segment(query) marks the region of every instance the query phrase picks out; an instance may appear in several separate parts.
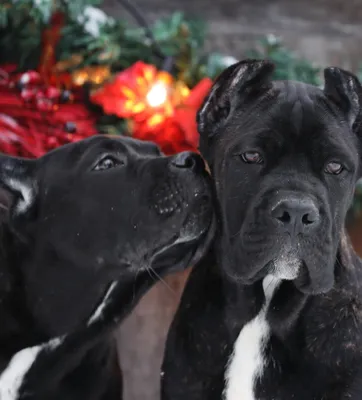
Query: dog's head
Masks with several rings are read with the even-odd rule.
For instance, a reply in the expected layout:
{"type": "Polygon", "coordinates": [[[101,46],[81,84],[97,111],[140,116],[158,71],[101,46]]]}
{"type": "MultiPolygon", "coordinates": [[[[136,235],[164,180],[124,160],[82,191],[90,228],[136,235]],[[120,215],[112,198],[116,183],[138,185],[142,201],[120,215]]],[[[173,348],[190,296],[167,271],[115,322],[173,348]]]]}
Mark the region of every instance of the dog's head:
{"type": "Polygon", "coordinates": [[[300,290],[307,293],[319,293],[327,291],[333,286],[335,277],[334,269],[345,217],[352,200],[356,181],[360,172],[360,139],[358,135],[361,103],[361,85],[355,76],[337,68],[327,68],[324,73],[325,79],[324,89],[293,81],[271,81],[274,66],[268,61],[245,60],[229,67],[218,78],[198,114],[198,126],[201,137],[200,150],[209,163],[215,181],[218,201],[218,210],[221,214],[222,225],[221,230],[222,260],[225,269],[229,275],[246,283],[253,283],[270,273],[282,279],[293,280],[300,290]]]}
{"type": "Polygon", "coordinates": [[[147,270],[157,278],[173,270],[180,270],[189,266],[201,256],[209,240],[213,212],[208,177],[201,157],[191,153],[183,153],[170,157],[163,156],[154,144],[123,138],[97,136],[84,141],[62,147],[36,160],[26,160],[0,156],[0,182],[2,186],[2,205],[7,209],[5,226],[10,228],[11,243],[17,242],[11,249],[19,254],[11,254],[11,260],[17,259],[17,266],[10,265],[12,275],[17,273],[22,286],[26,302],[37,323],[50,334],[59,334],[70,329],[81,320],[88,317],[111,282],[117,279],[128,280],[132,285],[140,272],[147,270]]]}

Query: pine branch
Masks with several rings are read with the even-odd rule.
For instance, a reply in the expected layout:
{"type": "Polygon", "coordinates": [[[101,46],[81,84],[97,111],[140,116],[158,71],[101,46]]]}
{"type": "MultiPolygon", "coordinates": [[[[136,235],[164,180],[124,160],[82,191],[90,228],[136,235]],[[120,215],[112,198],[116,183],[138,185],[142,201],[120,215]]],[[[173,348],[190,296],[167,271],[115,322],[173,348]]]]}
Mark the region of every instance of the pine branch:
{"type": "Polygon", "coordinates": [[[246,53],[247,57],[262,59],[268,58],[275,63],[276,67],[274,73],[274,79],[283,80],[295,80],[319,86],[321,84],[320,75],[320,69],[307,61],[300,58],[294,53],[285,48],[281,40],[272,35],[268,35],[259,42],[259,46],[255,49],[250,50],[246,53]]]}

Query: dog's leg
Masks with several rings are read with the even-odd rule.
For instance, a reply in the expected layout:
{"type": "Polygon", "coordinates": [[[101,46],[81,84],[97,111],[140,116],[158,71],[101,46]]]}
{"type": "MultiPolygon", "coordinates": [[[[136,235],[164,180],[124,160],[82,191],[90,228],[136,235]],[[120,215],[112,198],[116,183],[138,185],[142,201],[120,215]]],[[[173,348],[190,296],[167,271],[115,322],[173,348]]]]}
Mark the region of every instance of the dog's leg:
{"type": "Polygon", "coordinates": [[[52,388],[56,387],[57,383],[77,365],[86,353],[90,349],[107,334],[111,332],[131,311],[143,295],[156,282],[146,271],[138,276],[136,281],[130,282],[120,281],[112,283],[105,297],[84,326],[72,333],[52,340],[44,344],[30,348],[23,349],[12,357],[7,367],[0,376],[0,400],[18,400],[34,398],[52,388]]]}

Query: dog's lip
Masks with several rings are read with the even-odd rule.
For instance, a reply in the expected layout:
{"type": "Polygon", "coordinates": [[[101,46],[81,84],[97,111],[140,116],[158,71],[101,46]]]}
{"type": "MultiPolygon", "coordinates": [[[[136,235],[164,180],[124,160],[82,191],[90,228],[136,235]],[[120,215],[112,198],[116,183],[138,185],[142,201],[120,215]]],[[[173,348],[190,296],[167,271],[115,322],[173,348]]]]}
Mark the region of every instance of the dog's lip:
{"type": "Polygon", "coordinates": [[[237,280],[239,280],[243,282],[248,285],[252,284],[256,282],[260,281],[267,276],[270,270],[274,264],[274,260],[272,260],[262,267],[255,273],[251,275],[249,273],[247,276],[243,276],[237,277],[237,280]]]}
{"type": "MultiPolygon", "coordinates": [[[[244,282],[244,283],[249,285],[262,280],[268,275],[273,275],[275,270],[276,263],[276,259],[273,259],[268,262],[255,273],[244,276],[236,277],[236,279],[244,282]]],[[[281,277],[280,279],[285,280],[289,280],[293,282],[294,282],[298,280],[300,275],[298,270],[298,274],[294,279],[284,278],[281,277]]],[[[305,264],[304,263],[301,259],[300,262],[301,264],[305,264]]]]}
{"type": "Polygon", "coordinates": [[[318,290],[314,289],[312,285],[304,283],[298,283],[298,281],[296,280],[292,281],[292,282],[296,288],[298,290],[302,293],[308,295],[321,295],[327,293],[333,289],[333,285],[329,287],[330,286],[323,288],[319,288],[318,290]]]}
{"type": "Polygon", "coordinates": [[[186,251],[182,253],[181,259],[176,261],[173,266],[164,267],[165,272],[170,272],[180,270],[180,264],[186,261],[187,255],[189,255],[189,261],[186,262],[186,268],[195,264],[199,261],[203,254],[205,253],[213,238],[216,230],[216,219],[214,214],[212,214],[209,225],[202,229],[201,229],[198,235],[189,240],[184,240],[177,235],[175,235],[169,243],[161,247],[152,255],[150,265],[152,265],[159,257],[167,255],[168,251],[173,251],[178,246],[185,246],[186,251]],[[199,246],[195,244],[200,243],[199,246]]]}
{"type": "MultiPolygon", "coordinates": [[[[309,295],[314,295],[323,294],[328,292],[334,287],[325,287],[314,289],[310,279],[307,266],[304,260],[300,260],[301,263],[297,277],[293,279],[285,279],[281,278],[283,281],[286,280],[291,282],[295,287],[299,291],[304,294],[309,295]]],[[[231,276],[233,279],[241,281],[243,284],[250,285],[262,280],[268,275],[273,267],[274,262],[275,261],[271,260],[263,267],[250,277],[250,275],[246,277],[241,276],[235,277],[231,276]]]]}
{"type": "Polygon", "coordinates": [[[314,283],[310,277],[307,266],[305,262],[303,262],[302,270],[300,275],[293,281],[293,283],[298,290],[303,293],[309,295],[318,295],[328,293],[332,288],[333,290],[333,283],[330,284],[332,285],[320,286],[319,288],[315,281],[314,283]]]}

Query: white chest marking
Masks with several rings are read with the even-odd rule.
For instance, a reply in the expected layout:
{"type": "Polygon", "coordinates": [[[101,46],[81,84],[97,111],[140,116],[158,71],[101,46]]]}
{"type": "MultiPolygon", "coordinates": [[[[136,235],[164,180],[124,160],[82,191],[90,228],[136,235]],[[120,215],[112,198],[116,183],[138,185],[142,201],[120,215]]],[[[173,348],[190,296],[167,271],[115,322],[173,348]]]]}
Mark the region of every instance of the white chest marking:
{"type": "Polygon", "coordinates": [[[118,282],[114,281],[110,286],[104,298],[100,304],[89,319],[87,324],[88,326],[92,324],[101,318],[102,318],[104,310],[105,310],[110,301],[112,293],[113,293],[118,282]]]}
{"type": "MultiPolygon", "coordinates": [[[[19,391],[27,374],[36,362],[39,355],[43,350],[54,350],[63,343],[65,336],[52,339],[45,343],[32,347],[26,348],[16,353],[11,359],[7,366],[0,375],[0,400],[19,400],[19,391]]],[[[88,321],[88,326],[102,318],[104,311],[111,300],[111,296],[116,287],[117,281],[115,281],[110,286],[104,298],[100,304],[96,309],[88,321]]]]}
{"type": "Polygon", "coordinates": [[[31,366],[34,362],[38,354],[41,350],[41,346],[36,346],[31,348],[27,348],[17,353],[11,360],[7,367],[1,375],[0,378],[0,400],[16,400],[18,397],[18,392],[21,385],[23,381],[25,375],[29,370],[31,366]]]}
{"type": "Polygon", "coordinates": [[[15,354],[10,361],[7,367],[0,376],[0,400],[17,400],[19,397],[19,392],[25,376],[36,360],[40,352],[45,348],[52,349],[61,344],[62,340],[58,338],[56,338],[42,345],[26,348],[15,354]]]}
{"type": "Polygon", "coordinates": [[[243,327],[235,343],[233,352],[229,360],[225,375],[226,386],[224,392],[224,400],[256,400],[254,393],[254,388],[256,381],[262,377],[264,368],[266,361],[264,355],[264,351],[270,336],[270,331],[269,326],[266,320],[266,314],[268,306],[274,291],[280,283],[279,279],[268,275],[263,281],[264,292],[266,298],[266,302],[258,315],[243,327]]]}

